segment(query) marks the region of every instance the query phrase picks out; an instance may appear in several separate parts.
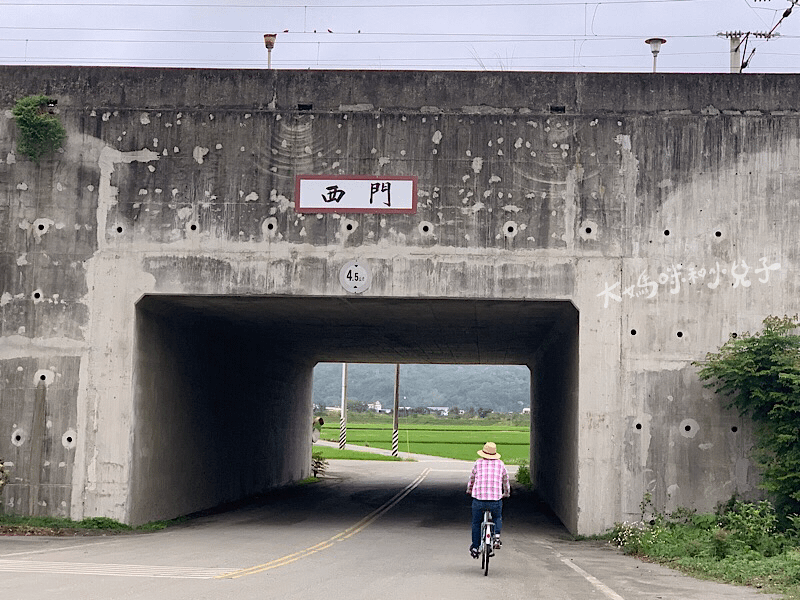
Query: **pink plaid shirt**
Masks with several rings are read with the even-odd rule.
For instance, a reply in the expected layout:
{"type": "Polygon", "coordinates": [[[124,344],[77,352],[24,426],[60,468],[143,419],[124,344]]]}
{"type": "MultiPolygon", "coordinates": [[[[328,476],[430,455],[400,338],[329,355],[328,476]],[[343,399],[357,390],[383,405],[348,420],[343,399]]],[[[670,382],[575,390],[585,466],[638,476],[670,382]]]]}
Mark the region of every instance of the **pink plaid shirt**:
{"type": "Polygon", "coordinates": [[[468,484],[467,491],[474,498],[478,500],[489,500],[494,501],[510,494],[510,486],[508,473],[504,463],[499,459],[489,459],[479,458],[474,464],[468,484]]]}

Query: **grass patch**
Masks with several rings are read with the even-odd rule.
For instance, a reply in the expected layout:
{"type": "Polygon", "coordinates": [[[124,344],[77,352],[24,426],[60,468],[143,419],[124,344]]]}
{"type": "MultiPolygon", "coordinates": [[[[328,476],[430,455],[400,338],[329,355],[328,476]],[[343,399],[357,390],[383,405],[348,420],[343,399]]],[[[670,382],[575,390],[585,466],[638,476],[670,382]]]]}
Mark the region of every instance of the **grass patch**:
{"type": "Polygon", "coordinates": [[[324,446],[315,446],[315,452],[321,452],[324,459],[330,459],[365,460],[392,461],[399,461],[404,460],[399,457],[394,457],[385,455],[346,449],[342,450],[338,448],[332,448],[324,446]]]}
{"type": "Polygon", "coordinates": [[[152,522],[135,527],[104,517],[92,517],[77,521],[61,517],[6,515],[0,514],[0,534],[11,535],[42,535],[55,536],[78,535],[99,535],[129,533],[141,533],[161,530],[186,521],[185,517],[169,520],[152,522]]]}
{"type": "Polygon", "coordinates": [[[321,480],[319,478],[311,476],[301,480],[298,481],[293,485],[302,486],[308,485],[312,484],[317,483],[321,480]]]}

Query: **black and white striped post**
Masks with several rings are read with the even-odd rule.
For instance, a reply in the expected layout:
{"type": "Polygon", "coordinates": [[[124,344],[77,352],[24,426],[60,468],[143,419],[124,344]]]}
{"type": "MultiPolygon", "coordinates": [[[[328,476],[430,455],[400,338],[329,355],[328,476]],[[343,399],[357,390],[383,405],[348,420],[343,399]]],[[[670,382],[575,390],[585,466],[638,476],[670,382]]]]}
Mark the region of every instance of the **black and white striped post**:
{"type": "Polygon", "coordinates": [[[396,364],[394,395],[393,420],[392,449],[392,456],[397,457],[398,455],[399,441],[399,436],[398,432],[399,426],[399,379],[400,365],[396,364]]]}
{"type": "Polygon", "coordinates": [[[347,431],[347,408],[346,404],[347,382],[347,363],[343,363],[342,378],[342,394],[341,405],[340,428],[339,449],[344,449],[346,445],[347,431]]]}

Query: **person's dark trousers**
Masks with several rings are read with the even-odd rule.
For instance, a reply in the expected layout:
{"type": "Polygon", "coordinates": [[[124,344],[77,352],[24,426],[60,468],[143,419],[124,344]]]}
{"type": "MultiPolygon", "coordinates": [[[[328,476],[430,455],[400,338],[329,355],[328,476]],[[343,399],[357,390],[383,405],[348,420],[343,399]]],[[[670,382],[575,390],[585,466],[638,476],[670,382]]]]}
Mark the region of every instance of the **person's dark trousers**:
{"type": "Polygon", "coordinates": [[[494,501],[473,499],[472,504],[472,548],[479,548],[481,540],[481,534],[480,530],[483,519],[483,512],[487,509],[491,511],[492,519],[495,524],[495,533],[500,535],[502,524],[502,500],[498,500],[494,501]]]}

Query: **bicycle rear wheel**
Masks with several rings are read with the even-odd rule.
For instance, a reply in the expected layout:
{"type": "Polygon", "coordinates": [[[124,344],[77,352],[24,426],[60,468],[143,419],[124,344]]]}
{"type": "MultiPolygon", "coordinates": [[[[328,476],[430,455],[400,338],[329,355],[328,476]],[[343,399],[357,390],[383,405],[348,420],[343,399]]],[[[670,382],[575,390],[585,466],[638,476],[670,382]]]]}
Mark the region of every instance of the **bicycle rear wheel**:
{"type": "Polygon", "coordinates": [[[492,526],[490,522],[485,522],[482,531],[482,553],[483,557],[482,562],[482,567],[484,570],[484,576],[488,576],[489,565],[489,561],[492,554],[492,526]]]}

